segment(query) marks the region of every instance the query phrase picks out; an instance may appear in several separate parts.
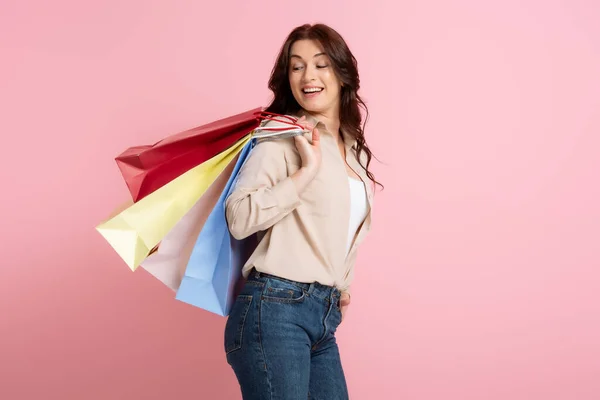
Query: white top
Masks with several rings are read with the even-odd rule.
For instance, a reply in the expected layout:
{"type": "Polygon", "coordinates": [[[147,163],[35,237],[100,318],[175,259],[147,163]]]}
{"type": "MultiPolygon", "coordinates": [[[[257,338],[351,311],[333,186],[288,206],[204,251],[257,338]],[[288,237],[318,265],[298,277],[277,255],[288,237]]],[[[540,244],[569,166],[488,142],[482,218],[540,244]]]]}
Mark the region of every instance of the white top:
{"type": "Polygon", "coordinates": [[[366,190],[364,182],[360,180],[348,176],[350,188],[350,221],[347,243],[347,253],[350,251],[356,234],[367,215],[368,209],[368,203],[366,190]]]}

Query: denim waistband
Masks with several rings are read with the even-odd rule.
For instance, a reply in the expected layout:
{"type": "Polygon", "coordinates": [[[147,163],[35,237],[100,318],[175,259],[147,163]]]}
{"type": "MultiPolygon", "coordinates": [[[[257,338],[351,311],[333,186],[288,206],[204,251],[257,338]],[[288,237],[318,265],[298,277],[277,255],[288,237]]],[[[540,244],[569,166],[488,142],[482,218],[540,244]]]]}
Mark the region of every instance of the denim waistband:
{"type": "Polygon", "coordinates": [[[341,296],[340,290],[335,287],[321,284],[317,282],[307,283],[299,282],[266,273],[260,272],[253,268],[248,276],[248,280],[260,281],[267,279],[274,279],[290,283],[301,288],[310,295],[325,299],[333,298],[339,300],[341,296]]]}

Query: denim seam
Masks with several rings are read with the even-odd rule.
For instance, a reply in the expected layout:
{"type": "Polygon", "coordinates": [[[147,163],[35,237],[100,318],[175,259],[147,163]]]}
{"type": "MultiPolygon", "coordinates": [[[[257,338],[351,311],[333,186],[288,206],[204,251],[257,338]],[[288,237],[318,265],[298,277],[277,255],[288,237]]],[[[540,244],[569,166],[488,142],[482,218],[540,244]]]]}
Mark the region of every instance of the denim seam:
{"type": "Polygon", "coordinates": [[[253,299],[253,295],[240,295],[239,298],[244,298],[244,312],[241,316],[241,324],[238,328],[240,332],[239,335],[236,331],[236,337],[235,339],[239,339],[239,345],[234,345],[233,348],[226,351],[226,355],[238,350],[242,348],[243,342],[243,337],[245,324],[247,317],[249,311],[252,304],[253,299]]]}
{"type": "Polygon", "coordinates": [[[288,283],[296,287],[300,290],[306,290],[306,286],[310,286],[310,284],[308,283],[299,282],[289,279],[281,277],[263,273],[261,273],[264,278],[273,280],[277,280],[288,283]]]}
{"type": "Polygon", "coordinates": [[[264,295],[262,297],[263,300],[270,302],[277,302],[291,304],[300,303],[304,300],[305,296],[305,292],[303,290],[302,296],[296,299],[297,298],[285,298],[275,297],[264,295]]]}
{"type": "MultiPolygon", "coordinates": [[[[262,306],[262,297],[263,293],[262,292],[258,304],[258,316],[257,320],[258,328],[258,338],[259,344],[263,358],[264,368],[265,366],[265,373],[267,378],[266,380],[268,385],[269,395],[270,400],[273,398],[273,393],[272,389],[271,378],[269,374],[269,370],[262,340],[261,330],[262,306]]],[[[266,284],[263,288],[263,292],[266,290],[266,284]]]]}
{"type": "Polygon", "coordinates": [[[324,331],[323,335],[313,346],[316,350],[316,347],[324,341],[327,337],[328,332],[327,319],[328,319],[332,309],[333,305],[331,301],[330,302],[327,312],[323,321],[324,331]]]}

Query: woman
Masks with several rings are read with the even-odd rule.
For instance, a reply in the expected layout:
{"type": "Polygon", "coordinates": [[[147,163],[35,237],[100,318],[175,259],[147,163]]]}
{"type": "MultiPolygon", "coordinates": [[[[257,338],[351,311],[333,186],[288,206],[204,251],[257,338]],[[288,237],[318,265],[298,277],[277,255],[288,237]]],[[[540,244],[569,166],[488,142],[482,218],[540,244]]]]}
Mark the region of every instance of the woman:
{"type": "Polygon", "coordinates": [[[285,139],[264,140],[256,145],[240,172],[236,185],[226,203],[226,215],[230,231],[235,238],[243,239],[257,232],[260,242],[243,269],[243,276],[247,279],[230,312],[225,331],[225,352],[240,384],[244,399],[348,399],[347,387],[335,337],[336,329],[343,319],[350,301],[349,291],[358,246],[370,229],[374,176],[368,171],[371,155],[362,133],[360,107],[366,108],[358,94],[359,78],[355,59],[341,36],[327,25],[302,25],[293,30],[284,43],[268,84],[275,98],[266,111],[297,117],[299,123],[312,133],[285,139]]]}

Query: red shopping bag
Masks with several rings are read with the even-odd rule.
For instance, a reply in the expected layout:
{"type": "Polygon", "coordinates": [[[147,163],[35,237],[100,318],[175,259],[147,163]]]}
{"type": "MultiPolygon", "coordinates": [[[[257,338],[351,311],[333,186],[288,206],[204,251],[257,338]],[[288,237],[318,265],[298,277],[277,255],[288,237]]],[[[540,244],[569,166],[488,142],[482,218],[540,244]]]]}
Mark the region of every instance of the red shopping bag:
{"type": "Polygon", "coordinates": [[[257,108],[185,131],[170,136],[152,145],[139,146],[131,147],[116,157],[116,161],[134,202],[138,201],[194,167],[217,155],[228,148],[257,127],[260,123],[262,108],[257,108]]]}

